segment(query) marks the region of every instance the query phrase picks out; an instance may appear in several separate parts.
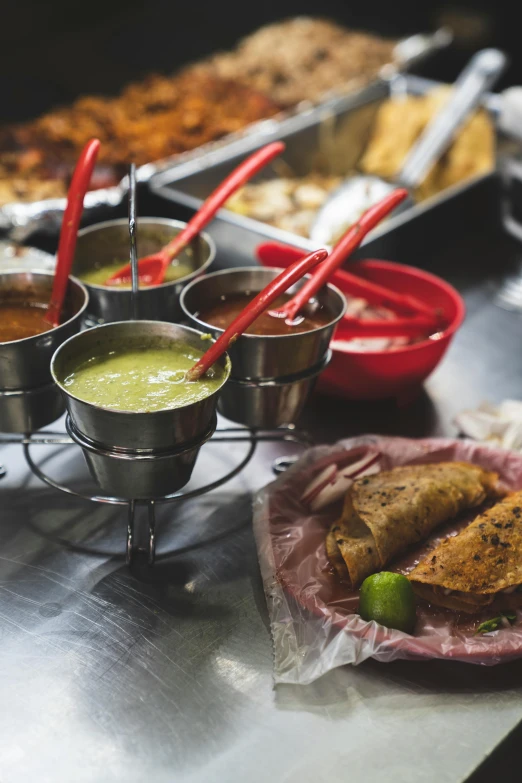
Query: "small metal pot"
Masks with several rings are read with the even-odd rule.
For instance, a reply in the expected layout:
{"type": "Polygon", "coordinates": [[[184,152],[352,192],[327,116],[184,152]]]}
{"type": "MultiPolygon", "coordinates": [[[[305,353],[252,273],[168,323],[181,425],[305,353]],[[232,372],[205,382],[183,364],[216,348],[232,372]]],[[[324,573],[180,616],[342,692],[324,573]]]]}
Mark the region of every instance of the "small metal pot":
{"type": "Polygon", "coordinates": [[[218,403],[218,411],[230,421],[247,424],[254,429],[269,429],[293,423],[298,419],[312,391],[318,376],[327,366],[331,358],[331,351],[327,355],[319,365],[301,374],[275,380],[263,381],[243,381],[229,378],[218,403]]]}
{"type": "MultiPolygon", "coordinates": [[[[346,311],[346,298],[336,287],[329,284],[319,291],[316,297],[332,316],[328,324],[310,331],[288,335],[265,336],[245,334],[238,338],[228,350],[232,365],[231,378],[243,380],[265,380],[282,378],[309,370],[324,359],[336,325],[346,311]]],[[[251,292],[253,297],[280,274],[281,269],[254,267],[242,267],[215,272],[189,284],[182,293],[180,300],[181,307],[191,326],[211,334],[216,338],[224,331],[206,323],[199,318],[199,312],[216,303],[221,296],[251,292]]],[[[295,294],[305,283],[306,278],[287,290],[290,295],[295,294]]]]}
{"type": "Polygon", "coordinates": [[[118,498],[139,500],[160,498],[175,492],[187,484],[191,476],[200,448],[213,434],[216,428],[216,415],[206,433],[195,442],[193,441],[171,451],[151,451],[111,450],[97,446],[75,429],[68,416],[66,424],[69,435],[81,447],[90,472],[93,478],[103,491],[118,498]]]}
{"type": "Polygon", "coordinates": [[[0,391],[0,432],[7,433],[28,433],[33,432],[51,423],[60,417],[65,410],[65,404],[61,392],[53,382],[33,389],[22,390],[0,391]]]}
{"type": "MultiPolygon", "coordinates": [[[[155,321],[126,321],[102,325],[80,333],[63,344],[53,356],[51,370],[54,379],[64,395],[67,408],[75,430],[101,449],[160,450],[170,450],[182,447],[203,437],[208,430],[215,414],[219,389],[204,399],[182,407],[149,412],[127,412],[103,408],[75,397],[64,384],[64,380],[82,360],[111,350],[113,346],[120,348],[139,338],[140,344],[177,343],[182,342],[205,352],[209,344],[197,330],[181,325],[155,321]]],[[[224,371],[222,386],[227,381],[230,371],[230,362],[226,354],[217,361],[224,371]]]]}
{"type": "MultiPolygon", "coordinates": [[[[208,269],[215,257],[216,251],[213,240],[203,232],[184,250],[179,254],[179,260],[190,265],[193,270],[190,274],[177,280],[160,285],[141,288],[138,295],[138,316],[143,319],[173,322],[180,319],[181,313],[179,298],[183,287],[208,269]]],[[[128,261],[129,252],[128,219],[117,219],[96,224],[81,230],[78,234],[73,270],[80,278],[83,272],[121,260],[123,265],[128,261]]],[[[90,295],[87,317],[93,324],[128,320],[133,318],[131,290],[85,283],[90,295]]],[[[144,217],[138,219],[138,252],[141,257],[157,252],[185,227],[187,223],[169,219],[144,217]]]]}
{"type": "MultiPolygon", "coordinates": [[[[317,295],[317,299],[331,314],[331,321],[324,326],[307,332],[276,336],[242,335],[228,348],[232,364],[231,376],[220,396],[217,410],[227,418],[253,428],[271,428],[295,422],[301,413],[318,375],[329,361],[329,344],[336,325],[346,311],[346,299],[336,287],[327,284],[317,295]]],[[[216,272],[190,284],[183,292],[180,301],[184,312],[192,325],[217,337],[224,331],[200,320],[199,313],[224,295],[251,292],[254,296],[283,270],[257,267],[246,267],[216,272]]],[[[287,292],[294,295],[304,283],[303,279],[287,292]]]]}
{"type": "MultiPolygon", "coordinates": [[[[65,314],[67,318],[61,325],[44,333],[14,341],[0,343],[0,391],[31,389],[52,383],[50,361],[57,348],[65,341],[80,330],[81,319],[87,306],[88,296],[86,288],[76,279],[70,277],[65,302],[65,314]]],[[[42,302],[47,302],[50,298],[53,282],[54,273],[39,271],[13,270],[0,273],[0,302],[9,297],[41,298],[42,302]]]]}

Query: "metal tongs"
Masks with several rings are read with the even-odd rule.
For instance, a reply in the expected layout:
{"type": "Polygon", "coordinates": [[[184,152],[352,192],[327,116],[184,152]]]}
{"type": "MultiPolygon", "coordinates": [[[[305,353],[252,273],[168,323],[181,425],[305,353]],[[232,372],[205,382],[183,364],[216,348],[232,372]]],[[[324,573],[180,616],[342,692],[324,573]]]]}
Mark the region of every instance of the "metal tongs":
{"type": "Polygon", "coordinates": [[[506,67],[507,57],[498,49],[486,49],[475,54],[455,82],[451,96],[432,120],[408,154],[400,171],[392,183],[372,175],[359,175],[348,178],[329,196],[317,215],[311,229],[310,238],[318,245],[331,243],[333,238],[348,224],[355,221],[362,210],[373,205],[397,186],[405,187],[411,194],[420,185],[432,166],[448,148],[456,132],[470,114],[479,104],[485,93],[492,87],[506,67]]]}

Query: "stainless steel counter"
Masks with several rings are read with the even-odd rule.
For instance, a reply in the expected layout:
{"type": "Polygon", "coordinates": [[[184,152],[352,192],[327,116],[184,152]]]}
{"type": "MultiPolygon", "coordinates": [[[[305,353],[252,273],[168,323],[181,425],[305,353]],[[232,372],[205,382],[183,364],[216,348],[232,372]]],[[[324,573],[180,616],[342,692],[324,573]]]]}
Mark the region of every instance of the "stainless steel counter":
{"type": "MultiPolygon", "coordinates": [[[[442,662],[379,664],[369,661],[357,668],[342,668],[309,687],[272,687],[270,634],[251,528],[250,493],[271,480],[272,457],[297,448],[278,444],[262,446],[243,474],[213,494],[177,506],[162,507],[158,522],[158,561],[153,570],[137,566],[130,572],[124,565],[125,520],[123,510],[76,500],[42,485],[27,470],[19,446],[0,447],[0,460],[9,470],[0,485],[0,783],[143,783],[245,783],[461,783],[522,719],[522,661],[490,669],[442,662]]],[[[445,247],[433,247],[424,229],[424,265],[448,276],[465,294],[469,315],[446,360],[431,378],[426,393],[409,409],[399,411],[390,403],[369,406],[318,398],[309,406],[306,422],[323,441],[367,430],[411,435],[454,434],[451,417],[465,406],[522,394],[522,316],[499,309],[493,304],[493,287],[522,257],[519,246],[499,234],[499,228],[474,217],[477,229],[464,242],[446,222],[445,247]]],[[[77,449],[34,447],[32,452],[49,473],[86,489],[87,473],[77,449]]],[[[246,445],[208,445],[203,448],[193,484],[218,471],[229,469],[246,445]]]]}
{"type": "MultiPolygon", "coordinates": [[[[131,574],[122,562],[126,522],[121,510],[71,499],[40,484],[27,470],[18,446],[3,447],[0,454],[9,471],[1,486],[0,567],[0,781],[69,783],[152,780],[156,782],[243,783],[330,781],[375,782],[462,781],[522,718],[522,666],[511,665],[493,670],[438,664],[370,664],[337,670],[313,686],[272,688],[270,635],[250,524],[250,493],[271,479],[270,462],[276,454],[294,452],[296,447],[263,445],[243,475],[212,495],[162,510],[159,521],[159,561],[153,570],[136,568],[131,574]]],[[[74,447],[34,447],[32,452],[47,471],[85,489],[89,484],[81,456],[74,447]]],[[[230,465],[246,446],[206,446],[197,470],[199,478],[230,465]]]]}

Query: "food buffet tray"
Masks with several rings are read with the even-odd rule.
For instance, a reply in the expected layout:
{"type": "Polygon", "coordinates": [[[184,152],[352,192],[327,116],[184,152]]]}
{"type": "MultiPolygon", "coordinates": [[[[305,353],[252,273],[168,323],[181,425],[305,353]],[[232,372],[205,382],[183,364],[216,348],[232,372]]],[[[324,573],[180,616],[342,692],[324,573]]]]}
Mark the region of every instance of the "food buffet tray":
{"type": "MultiPolygon", "coordinates": [[[[351,102],[351,96],[371,95],[394,76],[404,72],[436,51],[448,45],[452,39],[451,33],[445,28],[441,28],[432,33],[412,35],[397,42],[394,51],[394,61],[382,67],[379,79],[365,87],[361,87],[342,97],[327,97],[319,104],[304,102],[291,109],[285,110],[274,117],[254,123],[221,139],[175,156],[148,163],[139,167],[137,171],[138,183],[147,183],[155,176],[176,167],[193,166],[198,170],[200,158],[205,161],[205,166],[224,150],[229,154],[241,156],[273,137],[277,138],[279,134],[285,134],[321,116],[331,104],[351,102]]],[[[64,198],[54,198],[29,203],[15,202],[0,206],[0,232],[8,232],[11,238],[22,241],[33,232],[40,231],[53,234],[58,232],[65,203],[64,198]]],[[[84,221],[94,222],[101,219],[104,208],[118,206],[125,197],[128,187],[128,178],[124,177],[119,184],[89,192],[85,199],[84,221]]]]}
{"type": "MultiPolygon", "coordinates": [[[[379,107],[394,91],[422,96],[441,83],[410,75],[375,83],[357,95],[349,96],[332,101],[280,124],[267,127],[263,137],[244,138],[240,144],[230,144],[186,162],[152,177],[150,184],[152,192],[161,197],[194,210],[198,209],[206,196],[238,163],[243,156],[249,153],[261,143],[282,140],[287,144],[283,159],[297,175],[307,174],[318,159],[330,158],[349,172],[354,169],[366,143],[372,122],[379,107]]],[[[274,240],[311,250],[316,248],[311,240],[223,208],[209,229],[217,243],[221,254],[233,259],[238,253],[251,255],[258,244],[267,240],[274,240]]],[[[386,234],[423,212],[467,189],[470,184],[468,180],[418,204],[389,220],[372,235],[379,236],[386,234]]],[[[490,94],[485,97],[484,104],[494,118],[497,114],[498,95],[490,94]]],[[[257,180],[266,176],[268,169],[257,180]]]]}

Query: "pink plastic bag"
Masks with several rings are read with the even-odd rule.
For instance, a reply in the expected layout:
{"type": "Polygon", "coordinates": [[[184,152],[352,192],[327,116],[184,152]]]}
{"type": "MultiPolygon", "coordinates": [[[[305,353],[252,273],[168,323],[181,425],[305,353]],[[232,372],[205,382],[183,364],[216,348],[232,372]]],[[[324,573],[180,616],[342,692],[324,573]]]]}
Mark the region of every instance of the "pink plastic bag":
{"type": "MultiPolygon", "coordinates": [[[[404,659],[414,660],[436,658],[452,659],[485,665],[493,665],[522,656],[522,614],[518,614],[515,624],[486,635],[477,635],[476,630],[480,622],[490,617],[492,613],[472,617],[419,603],[417,625],[413,636],[362,620],[357,614],[358,594],[339,582],[327,559],[324,542],[326,533],[340,512],[340,504],[313,514],[300,500],[304,490],[315,476],[328,465],[346,457],[349,450],[363,446],[381,451],[381,470],[404,464],[453,460],[470,461],[497,472],[508,489],[522,489],[522,455],[465,440],[436,439],[414,440],[373,436],[365,436],[339,442],[336,446],[311,448],[293,467],[258,494],[254,506],[254,529],[269,612],[274,646],[274,675],[276,683],[309,683],[337,666],[359,663],[370,657],[383,662],[404,659]]],[[[423,545],[391,565],[389,569],[405,573],[415,565],[428,549],[450,534],[454,534],[472,518],[468,518],[438,529],[423,545]]]]}

